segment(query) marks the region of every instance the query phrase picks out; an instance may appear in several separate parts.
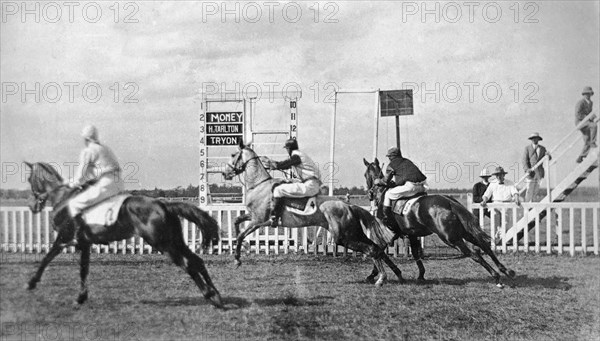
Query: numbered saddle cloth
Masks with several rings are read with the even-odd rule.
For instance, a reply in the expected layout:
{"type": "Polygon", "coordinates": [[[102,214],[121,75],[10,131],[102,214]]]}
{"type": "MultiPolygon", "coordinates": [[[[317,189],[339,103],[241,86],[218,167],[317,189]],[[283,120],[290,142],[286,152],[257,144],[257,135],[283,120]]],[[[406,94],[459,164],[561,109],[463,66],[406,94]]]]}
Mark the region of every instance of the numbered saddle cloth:
{"type": "Polygon", "coordinates": [[[312,197],[298,198],[285,198],[285,205],[287,210],[296,214],[303,215],[310,215],[315,213],[317,209],[317,199],[316,201],[317,195],[312,197]]]}
{"type": "Polygon", "coordinates": [[[132,195],[129,194],[118,194],[85,209],[82,213],[83,218],[88,225],[101,225],[108,226],[114,224],[117,220],[120,209],[124,201],[132,195]]]}
{"type": "Polygon", "coordinates": [[[424,193],[418,193],[410,197],[398,199],[395,203],[392,203],[393,212],[400,215],[407,215],[410,210],[413,204],[421,197],[427,195],[427,194],[423,192],[424,193]]]}

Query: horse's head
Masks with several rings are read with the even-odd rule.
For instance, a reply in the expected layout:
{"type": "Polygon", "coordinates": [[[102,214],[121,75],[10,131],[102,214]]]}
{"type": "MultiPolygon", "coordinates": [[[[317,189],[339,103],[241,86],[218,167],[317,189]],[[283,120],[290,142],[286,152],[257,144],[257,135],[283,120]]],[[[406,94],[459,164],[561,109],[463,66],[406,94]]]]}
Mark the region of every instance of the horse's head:
{"type": "Polygon", "coordinates": [[[249,145],[245,145],[241,139],[238,146],[238,151],[232,155],[230,160],[226,166],[226,169],[223,174],[226,180],[230,180],[237,175],[243,173],[246,169],[246,167],[250,161],[258,158],[257,154],[251,149],[250,149],[249,145]]]}
{"type": "Polygon", "coordinates": [[[31,164],[25,161],[25,165],[29,167],[31,172],[28,181],[31,187],[33,196],[28,201],[28,205],[33,213],[37,213],[43,210],[51,194],[57,187],[61,185],[63,181],[62,178],[53,167],[46,163],[37,163],[31,164]]]}
{"type": "Polygon", "coordinates": [[[377,158],[375,158],[374,162],[370,163],[365,159],[363,157],[363,162],[367,168],[364,174],[366,181],[369,200],[372,201],[376,200],[377,184],[379,182],[375,181],[384,178],[381,167],[377,158]]]}

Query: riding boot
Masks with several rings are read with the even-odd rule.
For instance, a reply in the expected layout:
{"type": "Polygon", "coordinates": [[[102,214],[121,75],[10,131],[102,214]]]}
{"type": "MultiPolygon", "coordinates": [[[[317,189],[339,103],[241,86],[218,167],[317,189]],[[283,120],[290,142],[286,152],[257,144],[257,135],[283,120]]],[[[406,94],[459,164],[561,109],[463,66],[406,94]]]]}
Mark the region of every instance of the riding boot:
{"type": "Polygon", "coordinates": [[[384,206],[383,213],[383,220],[384,224],[390,228],[396,235],[400,235],[401,233],[400,229],[394,217],[394,213],[392,212],[392,208],[389,206],[384,206]]]}
{"type": "Polygon", "coordinates": [[[271,202],[271,226],[273,227],[277,227],[279,223],[279,217],[280,217],[283,206],[283,204],[284,198],[274,197],[273,196],[273,200],[271,202]]]}
{"type": "Polygon", "coordinates": [[[78,239],[83,236],[83,231],[86,224],[83,218],[81,213],[79,214],[78,214],[73,217],[74,227],[73,240],[72,244],[75,246],[79,245],[78,244],[78,239]]]}

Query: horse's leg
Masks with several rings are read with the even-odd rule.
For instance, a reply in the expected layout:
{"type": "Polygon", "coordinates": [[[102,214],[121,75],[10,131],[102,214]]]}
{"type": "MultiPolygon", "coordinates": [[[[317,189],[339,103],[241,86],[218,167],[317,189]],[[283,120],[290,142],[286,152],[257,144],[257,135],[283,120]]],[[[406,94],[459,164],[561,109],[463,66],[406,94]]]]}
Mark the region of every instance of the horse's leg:
{"type": "Polygon", "coordinates": [[[460,239],[452,244],[457,247],[465,256],[469,256],[476,262],[483,266],[490,274],[495,280],[498,287],[500,288],[504,287],[500,281],[500,275],[484,260],[479,252],[472,252],[470,248],[466,244],[464,240],[460,239]]]}
{"type": "Polygon", "coordinates": [[[506,268],[499,260],[495,254],[492,250],[489,244],[477,242],[475,239],[468,235],[464,237],[474,245],[478,247],[486,253],[489,256],[499,269],[503,273],[510,278],[515,278],[515,271],[509,268],[506,268]]]}
{"type": "MultiPolygon", "coordinates": [[[[35,289],[37,284],[41,279],[43,273],[48,265],[57,255],[61,253],[61,252],[64,247],[64,243],[61,242],[63,238],[57,238],[53,244],[49,251],[44,257],[39,265],[38,269],[34,275],[29,281],[27,286],[27,290],[31,290],[35,289]]],[[[59,234],[60,237],[63,234],[59,234]]]]}
{"type": "Polygon", "coordinates": [[[382,259],[385,255],[383,251],[374,243],[370,240],[365,237],[357,240],[347,242],[347,247],[353,250],[358,251],[364,253],[373,259],[374,267],[379,271],[379,278],[374,284],[379,287],[382,286],[387,278],[387,275],[383,266],[382,259]]]}
{"type": "Polygon", "coordinates": [[[251,219],[251,215],[247,213],[236,217],[236,219],[234,221],[234,228],[236,237],[238,236],[240,232],[239,227],[240,224],[251,219]]]}
{"type": "Polygon", "coordinates": [[[406,282],[403,278],[401,271],[389,257],[384,251],[382,260],[387,264],[397,277],[400,283],[402,283],[402,284],[406,282]]]}
{"type": "Polygon", "coordinates": [[[185,245],[182,239],[181,243],[177,242],[167,250],[169,256],[175,264],[185,270],[195,282],[205,298],[209,300],[215,306],[220,308],[223,306],[220,294],[212,282],[204,264],[204,262],[185,245]]]}
{"type": "Polygon", "coordinates": [[[421,282],[425,280],[424,276],[425,272],[425,269],[422,261],[420,257],[421,257],[422,252],[421,247],[422,249],[421,244],[419,238],[414,236],[409,236],[410,246],[411,252],[414,259],[415,260],[419,270],[419,275],[417,281],[421,282]]]}
{"type": "Polygon", "coordinates": [[[81,251],[80,266],[80,291],[76,301],[77,304],[83,304],[88,298],[87,277],[89,272],[90,252],[91,245],[88,243],[79,241],[79,247],[81,251]]]}
{"type": "Polygon", "coordinates": [[[366,278],[366,282],[371,283],[369,284],[374,284],[375,282],[375,278],[379,273],[379,271],[376,265],[374,265],[371,274],[366,278]]]}
{"type": "Polygon", "coordinates": [[[252,224],[245,230],[238,235],[236,241],[235,263],[238,267],[241,266],[241,260],[240,262],[242,244],[245,238],[250,234],[261,227],[266,226],[270,226],[270,221],[267,221],[260,224],[252,224]]]}

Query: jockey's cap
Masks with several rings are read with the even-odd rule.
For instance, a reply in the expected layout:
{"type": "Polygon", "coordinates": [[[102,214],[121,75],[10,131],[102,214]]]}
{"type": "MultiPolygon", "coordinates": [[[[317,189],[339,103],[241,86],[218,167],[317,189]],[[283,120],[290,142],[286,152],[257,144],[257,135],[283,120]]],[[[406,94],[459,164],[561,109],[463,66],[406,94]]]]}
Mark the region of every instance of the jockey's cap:
{"type": "Polygon", "coordinates": [[[296,139],[292,138],[291,138],[287,140],[286,141],[284,147],[284,148],[288,148],[292,150],[297,150],[299,149],[298,144],[296,139]]]}
{"type": "Polygon", "coordinates": [[[402,156],[400,149],[396,147],[390,147],[387,152],[386,155],[387,157],[396,156],[402,156]]]}
{"type": "Polygon", "coordinates": [[[98,142],[98,131],[96,127],[92,125],[86,125],[82,130],[81,135],[84,139],[89,140],[96,142],[98,142]]]}

